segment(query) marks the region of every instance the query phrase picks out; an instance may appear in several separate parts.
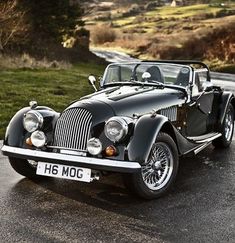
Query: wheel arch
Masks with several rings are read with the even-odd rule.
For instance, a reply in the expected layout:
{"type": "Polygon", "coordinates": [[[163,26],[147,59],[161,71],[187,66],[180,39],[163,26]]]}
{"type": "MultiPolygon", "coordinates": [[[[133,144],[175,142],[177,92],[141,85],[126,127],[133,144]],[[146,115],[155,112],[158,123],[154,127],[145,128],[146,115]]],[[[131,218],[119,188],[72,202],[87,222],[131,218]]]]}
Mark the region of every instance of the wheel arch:
{"type": "Polygon", "coordinates": [[[137,161],[140,163],[144,163],[148,158],[151,148],[159,133],[162,132],[167,133],[172,138],[176,145],[179,154],[182,154],[182,150],[180,147],[179,141],[181,141],[181,137],[177,134],[177,130],[171,123],[166,116],[159,115],[155,116],[147,115],[143,115],[137,122],[135,126],[133,136],[127,148],[128,158],[131,161],[137,161]]]}
{"type": "MultiPolygon", "coordinates": [[[[231,103],[233,107],[235,113],[235,98],[234,96],[231,100],[231,103]]],[[[234,118],[235,120],[235,115],[234,118]]]]}
{"type": "Polygon", "coordinates": [[[232,106],[233,104],[233,106],[235,112],[235,99],[234,95],[230,92],[224,92],[221,97],[221,102],[219,108],[218,126],[219,131],[223,123],[227,108],[231,102],[232,106]]]}
{"type": "Polygon", "coordinates": [[[5,134],[4,145],[7,145],[15,147],[22,147],[23,145],[23,139],[25,136],[26,132],[24,129],[23,124],[23,120],[24,114],[28,112],[30,109],[30,107],[25,107],[18,111],[12,118],[6,130],[5,134]]]}
{"type": "Polygon", "coordinates": [[[180,153],[178,145],[178,142],[176,136],[175,131],[172,124],[168,121],[166,122],[165,122],[161,128],[160,132],[163,132],[168,134],[174,141],[177,147],[178,151],[178,153],[180,153]]]}

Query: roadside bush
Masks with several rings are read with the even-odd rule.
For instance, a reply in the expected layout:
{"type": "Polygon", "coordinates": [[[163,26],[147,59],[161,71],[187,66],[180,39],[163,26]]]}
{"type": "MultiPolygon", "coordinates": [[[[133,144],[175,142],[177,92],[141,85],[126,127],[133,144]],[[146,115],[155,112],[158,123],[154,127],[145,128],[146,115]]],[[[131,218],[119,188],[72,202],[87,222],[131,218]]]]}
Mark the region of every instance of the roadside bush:
{"type": "Polygon", "coordinates": [[[148,3],[144,6],[145,10],[147,10],[147,11],[155,9],[157,7],[163,6],[164,4],[164,2],[159,0],[159,1],[150,2],[148,3]]]}
{"type": "Polygon", "coordinates": [[[215,17],[217,18],[226,17],[224,16],[234,15],[235,13],[235,11],[233,10],[223,9],[221,10],[215,14],[215,17]]]}
{"type": "Polygon", "coordinates": [[[138,4],[132,4],[129,10],[123,13],[122,16],[123,17],[127,17],[134,16],[140,13],[142,9],[138,4]]]}
{"type": "Polygon", "coordinates": [[[37,60],[33,57],[28,54],[24,53],[25,54],[15,56],[5,55],[0,55],[0,70],[5,68],[10,69],[24,68],[31,69],[39,69],[43,68],[56,69],[67,69],[72,67],[73,66],[69,63],[64,61],[59,61],[53,60],[55,61],[50,61],[45,58],[41,59],[42,60],[37,60]]]}
{"type": "Polygon", "coordinates": [[[95,18],[96,21],[104,21],[111,20],[112,17],[110,12],[106,13],[104,13],[99,15],[96,17],[95,18]]]}
{"type": "Polygon", "coordinates": [[[116,31],[114,29],[107,25],[100,25],[92,30],[91,35],[92,42],[95,44],[103,44],[109,42],[114,42],[116,40],[117,36],[116,31]]]}
{"type": "Polygon", "coordinates": [[[173,41],[170,43],[157,42],[155,39],[148,48],[146,46],[146,52],[152,56],[156,58],[165,59],[196,59],[203,60],[201,59],[212,60],[219,60],[227,63],[231,63],[235,61],[235,50],[234,46],[235,40],[234,31],[235,33],[235,27],[233,22],[229,25],[225,25],[227,26],[216,29],[211,29],[209,32],[207,28],[203,29],[195,35],[191,35],[191,37],[184,40],[182,39],[180,45],[172,45],[173,41]]]}

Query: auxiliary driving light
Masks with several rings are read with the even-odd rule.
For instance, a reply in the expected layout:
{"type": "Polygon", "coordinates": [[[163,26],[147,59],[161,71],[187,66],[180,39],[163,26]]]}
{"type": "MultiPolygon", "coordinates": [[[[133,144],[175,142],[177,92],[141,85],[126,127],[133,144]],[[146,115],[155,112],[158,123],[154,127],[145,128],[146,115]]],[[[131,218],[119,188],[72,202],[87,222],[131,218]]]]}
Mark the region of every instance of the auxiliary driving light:
{"type": "Polygon", "coordinates": [[[32,133],[31,137],[31,141],[34,146],[39,148],[44,146],[46,143],[46,138],[45,134],[41,131],[36,131],[32,133]]]}
{"type": "Polygon", "coordinates": [[[87,149],[89,153],[93,155],[97,155],[101,153],[102,151],[102,144],[99,139],[95,138],[91,138],[88,142],[87,145],[87,149]]]}
{"type": "Polygon", "coordinates": [[[30,137],[26,139],[26,143],[27,145],[32,146],[32,144],[33,146],[32,141],[30,137]]]}
{"type": "Polygon", "coordinates": [[[110,145],[112,146],[108,146],[105,150],[105,152],[106,156],[111,157],[117,155],[117,150],[114,146],[110,145]]]}

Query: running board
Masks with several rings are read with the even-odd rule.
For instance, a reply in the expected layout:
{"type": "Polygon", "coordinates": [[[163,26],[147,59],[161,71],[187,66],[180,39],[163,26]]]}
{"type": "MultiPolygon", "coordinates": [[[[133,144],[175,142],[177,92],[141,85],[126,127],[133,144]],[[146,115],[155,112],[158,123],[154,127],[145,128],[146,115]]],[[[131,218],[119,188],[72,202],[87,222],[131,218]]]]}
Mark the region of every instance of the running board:
{"type": "Polygon", "coordinates": [[[208,143],[222,136],[222,134],[220,133],[214,133],[213,136],[205,138],[204,139],[202,135],[201,138],[203,139],[200,139],[200,137],[188,137],[186,138],[196,143],[208,143]]]}

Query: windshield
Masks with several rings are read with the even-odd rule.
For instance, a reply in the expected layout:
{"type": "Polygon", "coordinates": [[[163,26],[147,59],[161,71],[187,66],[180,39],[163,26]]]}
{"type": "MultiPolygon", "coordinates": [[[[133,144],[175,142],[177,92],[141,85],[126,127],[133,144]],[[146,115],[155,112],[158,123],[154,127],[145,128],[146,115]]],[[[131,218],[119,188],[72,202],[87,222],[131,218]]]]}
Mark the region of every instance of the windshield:
{"type": "Polygon", "coordinates": [[[191,79],[191,70],[188,66],[175,64],[153,63],[132,63],[130,64],[112,64],[108,66],[105,72],[103,79],[103,85],[113,84],[123,82],[123,83],[128,82],[149,82],[149,83],[153,82],[160,83],[168,85],[174,85],[186,87],[189,83],[191,79]],[[151,75],[148,75],[143,78],[143,74],[147,72],[147,73],[151,75]]]}

